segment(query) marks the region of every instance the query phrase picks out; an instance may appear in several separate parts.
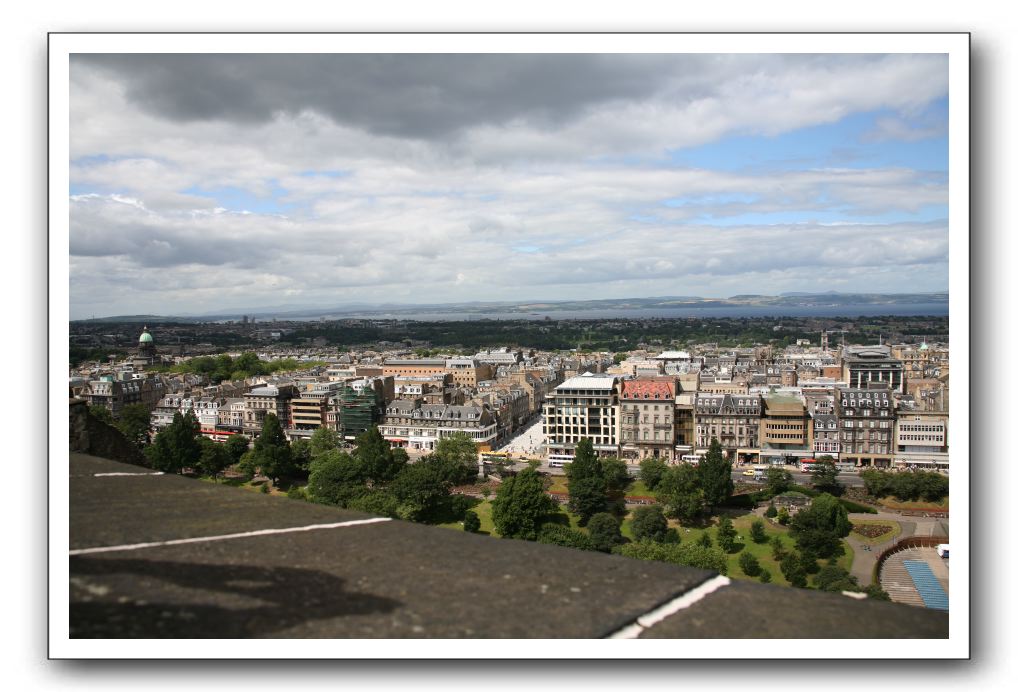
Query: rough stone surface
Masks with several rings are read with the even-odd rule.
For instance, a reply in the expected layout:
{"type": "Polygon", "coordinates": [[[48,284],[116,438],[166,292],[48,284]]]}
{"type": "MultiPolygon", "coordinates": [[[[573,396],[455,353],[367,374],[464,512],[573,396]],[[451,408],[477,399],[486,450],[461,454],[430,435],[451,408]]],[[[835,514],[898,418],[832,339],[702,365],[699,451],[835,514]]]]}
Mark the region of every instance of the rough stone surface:
{"type": "MultiPolygon", "coordinates": [[[[592,638],[609,636],[716,575],[706,571],[521,541],[504,540],[397,521],[75,555],[70,557],[70,635],[79,638],[408,638],[592,638]]],[[[142,473],[144,469],[72,453],[70,471],[71,550],[215,536],[266,529],[281,529],[362,519],[367,515],[169,475],[95,476],[99,473],[142,473]]],[[[946,637],[947,617],[944,613],[783,588],[734,583],[642,632],[644,636],[675,638],[946,637]]]]}
{"type": "Polygon", "coordinates": [[[641,634],[641,638],[943,638],[949,637],[947,613],[873,600],[859,600],[839,594],[733,581],[702,600],[654,625],[641,634]]]}

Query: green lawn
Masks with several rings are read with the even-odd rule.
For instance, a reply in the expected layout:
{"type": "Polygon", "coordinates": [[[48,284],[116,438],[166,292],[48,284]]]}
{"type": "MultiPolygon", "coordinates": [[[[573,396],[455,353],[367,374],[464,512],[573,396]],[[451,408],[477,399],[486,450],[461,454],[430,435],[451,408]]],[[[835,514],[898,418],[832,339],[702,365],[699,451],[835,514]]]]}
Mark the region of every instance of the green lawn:
{"type": "MultiPolygon", "coordinates": [[[[755,544],[750,537],[750,525],[756,517],[752,514],[733,518],[733,525],[737,532],[737,537],[734,551],[728,555],[728,574],[729,578],[753,581],[759,581],[758,577],[750,577],[744,574],[739,564],[739,557],[744,550],[755,556],[763,569],[767,569],[771,574],[771,583],[786,586],[790,585],[782,574],[779,563],[772,558],[770,542],[755,544]]],[[[669,526],[677,529],[683,542],[695,542],[705,530],[709,532],[716,545],[716,519],[710,528],[688,527],[682,526],[674,520],[669,520],[669,526]]],[[[795,546],[787,528],[764,520],[764,528],[769,542],[772,535],[781,535],[785,546],[786,550],[794,550],[795,546]]],[[[849,571],[855,554],[847,541],[841,541],[846,553],[838,559],[837,564],[849,571]]],[[[632,540],[631,518],[627,517],[622,526],[622,534],[632,540]]]]}

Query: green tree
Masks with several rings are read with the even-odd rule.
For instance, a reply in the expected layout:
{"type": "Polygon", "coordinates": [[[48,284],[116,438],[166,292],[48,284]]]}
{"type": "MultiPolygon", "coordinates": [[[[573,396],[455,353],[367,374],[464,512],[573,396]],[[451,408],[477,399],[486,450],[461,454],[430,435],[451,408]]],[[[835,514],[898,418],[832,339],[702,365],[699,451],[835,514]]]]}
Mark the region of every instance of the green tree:
{"type": "Polygon", "coordinates": [[[767,541],[764,522],[760,519],[756,519],[751,523],[750,536],[753,541],[754,542],[759,544],[767,541]]]}
{"type": "Polygon", "coordinates": [[[775,560],[780,562],[785,556],[787,552],[784,547],[784,543],[780,535],[776,534],[770,538],[771,552],[772,556],[775,560]]]}
{"type": "Polygon", "coordinates": [[[478,456],[476,443],[466,432],[458,431],[438,441],[431,457],[443,467],[448,478],[453,485],[462,485],[476,480],[478,473],[478,456]]]}
{"type": "Polygon", "coordinates": [[[634,539],[638,541],[643,540],[648,540],[659,542],[663,540],[668,529],[667,520],[660,505],[650,505],[637,507],[633,512],[631,526],[634,539]]]}
{"type": "Polygon", "coordinates": [[[668,466],[663,460],[658,458],[649,457],[640,462],[640,478],[649,490],[654,491],[666,473],[668,466]]]}
{"type": "Polygon", "coordinates": [[[575,480],[570,480],[568,484],[569,494],[569,509],[579,517],[579,524],[584,527],[592,516],[605,511],[609,506],[609,501],[607,497],[604,481],[596,477],[586,477],[575,480]]]}
{"type": "Polygon", "coordinates": [[[762,569],[759,575],[760,583],[770,583],[772,579],[772,576],[769,570],[765,569],[762,569]]]}
{"type": "Polygon", "coordinates": [[[356,448],[353,455],[360,461],[366,475],[375,483],[384,484],[394,479],[407,464],[407,453],[401,449],[393,450],[388,442],[381,435],[376,426],[358,436],[355,442],[356,448]]]}
{"type": "Polygon", "coordinates": [[[815,497],[809,507],[798,512],[790,522],[791,534],[800,550],[824,558],[843,554],[841,539],[848,535],[851,529],[846,510],[837,498],[825,493],[815,497]]]}
{"type": "Polygon", "coordinates": [[[752,577],[760,575],[761,571],[761,567],[757,558],[751,553],[747,551],[743,551],[739,558],[739,565],[745,575],[752,577]]]}
{"type": "Polygon", "coordinates": [[[363,486],[356,486],[356,491],[360,493],[350,498],[347,503],[348,508],[369,514],[393,518],[400,518],[400,503],[391,493],[384,489],[376,488],[369,489],[363,486]]]}
{"type": "Polygon", "coordinates": [[[590,551],[595,549],[590,537],[582,532],[560,524],[548,522],[542,525],[537,537],[538,543],[550,544],[590,551]]]}
{"type": "Polygon", "coordinates": [[[241,434],[234,434],[227,439],[224,445],[231,459],[231,464],[238,464],[245,453],[249,450],[250,442],[248,438],[241,434]]]}
{"type": "Polygon", "coordinates": [[[126,439],[140,449],[148,444],[151,420],[148,408],[142,404],[128,404],[123,407],[116,425],[126,439]]]}
{"type": "Polygon", "coordinates": [[[198,469],[203,475],[210,476],[217,481],[219,474],[223,472],[231,463],[231,458],[227,449],[221,444],[212,441],[204,437],[200,437],[201,453],[197,465],[198,469]]]}
{"type": "Polygon", "coordinates": [[[702,491],[699,485],[699,476],[695,467],[685,464],[669,467],[657,487],[657,499],[664,504],[666,513],[684,523],[689,523],[698,519],[704,510],[704,500],[702,491]]]}
{"type": "Polygon", "coordinates": [[[622,460],[615,457],[609,457],[601,460],[602,472],[605,483],[607,493],[611,496],[623,497],[625,490],[630,484],[632,480],[628,473],[627,466],[622,460]]]}
{"type": "Polygon", "coordinates": [[[726,553],[730,553],[734,550],[735,540],[737,533],[729,517],[725,516],[720,516],[717,534],[717,542],[719,547],[726,553]]]}
{"type": "Polygon", "coordinates": [[[345,507],[355,498],[366,494],[366,475],[359,460],[339,450],[333,450],[323,454],[312,462],[307,488],[309,498],[314,502],[345,507]]]}
{"type": "Polygon", "coordinates": [[[727,574],[727,560],[720,550],[704,547],[695,543],[681,544],[656,543],[649,541],[641,541],[616,546],[611,552],[625,556],[638,559],[659,561],[716,571],[722,574],[727,574]]]}
{"type": "Polygon", "coordinates": [[[400,518],[411,521],[428,522],[436,520],[443,510],[450,495],[451,484],[447,477],[442,464],[437,460],[427,457],[413,464],[406,465],[389,485],[389,490],[399,502],[398,510],[400,518]]]}
{"type": "Polygon", "coordinates": [[[803,588],[807,588],[807,576],[802,567],[800,557],[797,553],[792,552],[786,554],[780,562],[780,566],[782,573],[787,581],[794,587],[803,588]]]}
{"type": "Polygon", "coordinates": [[[772,502],[768,506],[765,512],[765,517],[769,518],[773,518],[777,516],[778,512],[776,508],[772,502]]]}
{"type": "Polygon", "coordinates": [[[567,483],[569,495],[569,509],[579,516],[581,526],[586,524],[593,515],[607,510],[609,506],[608,485],[601,460],[595,454],[591,440],[583,437],[576,445],[573,462],[566,466],[567,483]]]}
{"type": "Polygon", "coordinates": [[[882,589],[879,585],[871,584],[863,588],[863,592],[867,594],[868,597],[875,600],[890,601],[890,597],[888,593],[882,589]]]}
{"type": "Polygon", "coordinates": [[[621,534],[618,519],[610,513],[598,513],[591,517],[587,527],[590,538],[595,550],[603,552],[610,552],[615,545],[621,544],[624,540],[621,534]]]}
{"type": "Polygon", "coordinates": [[[109,408],[101,405],[88,405],[88,413],[97,420],[111,426],[115,426],[115,422],[112,413],[109,408]]]}
{"type": "Polygon", "coordinates": [[[314,431],[309,440],[311,457],[314,458],[332,450],[338,449],[340,440],[337,432],[325,426],[321,426],[314,431]]]}
{"type": "Polygon", "coordinates": [[[695,542],[698,545],[705,548],[713,548],[713,542],[709,533],[706,529],[699,536],[695,542]]]}
{"type": "Polygon", "coordinates": [[[734,483],[732,479],[732,466],[730,461],[725,457],[720,444],[716,438],[712,438],[708,452],[697,467],[700,479],[700,483],[709,512],[713,514],[713,509],[727,501],[734,491],[734,483]]]}
{"type": "Polygon", "coordinates": [[[154,469],[169,473],[180,473],[185,468],[195,467],[201,455],[200,426],[192,411],[182,414],[178,411],[174,414],[173,421],[157,435],[153,443],[145,448],[145,454],[154,469]]]}
{"type": "Polygon", "coordinates": [[[480,530],[481,524],[477,513],[472,510],[467,510],[464,515],[463,523],[465,532],[476,533],[480,530]]]}
{"type": "Polygon", "coordinates": [[[838,481],[839,470],[833,462],[832,458],[828,456],[824,456],[819,458],[814,468],[812,478],[812,486],[818,491],[836,496],[840,496],[844,492],[844,487],[838,481]]]}
{"type": "Polygon", "coordinates": [[[309,472],[312,459],[312,451],[309,439],[299,438],[293,441],[290,445],[292,464],[295,472],[305,475],[309,472]]]}
{"type": "Polygon", "coordinates": [[[492,503],[492,518],[495,529],[502,537],[535,540],[542,520],[554,509],[554,502],[546,494],[539,474],[534,469],[526,468],[516,475],[507,477],[499,487],[492,503]]]}
{"type": "Polygon", "coordinates": [[[814,579],[814,583],[818,589],[825,591],[832,592],[853,591],[857,592],[862,590],[859,585],[857,579],[853,576],[845,569],[835,564],[829,564],[819,569],[814,579]]]}
{"type": "Polygon", "coordinates": [[[790,515],[786,507],[782,506],[778,511],[777,516],[777,520],[779,524],[783,526],[788,524],[790,519],[790,515]]]}
{"type": "Polygon", "coordinates": [[[791,475],[787,470],[777,467],[772,467],[767,469],[766,476],[766,487],[767,491],[772,497],[780,494],[786,491],[791,487],[793,480],[791,475]]]}
{"type": "Polygon", "coordinates": [[[254,443],[251,463],[260,470],[262,474],[276,482],[279,478],[292,475],[297,470],[293,460],[292,450],[286,438],[279,420],[275,414],[270,412],[264,418],[261,431],[254,443]]]}

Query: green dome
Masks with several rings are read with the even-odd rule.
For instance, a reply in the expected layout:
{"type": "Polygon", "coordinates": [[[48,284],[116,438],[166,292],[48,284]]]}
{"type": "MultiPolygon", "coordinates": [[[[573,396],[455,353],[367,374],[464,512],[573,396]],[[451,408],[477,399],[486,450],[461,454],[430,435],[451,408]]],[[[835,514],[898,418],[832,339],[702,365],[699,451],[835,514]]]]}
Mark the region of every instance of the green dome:
{"type": "Polygon", "coordinates": [[[152,343],[153,339],[152,335],[148,332],[146,327],[142,333],[139,339],[139,343],[152,343]]]}

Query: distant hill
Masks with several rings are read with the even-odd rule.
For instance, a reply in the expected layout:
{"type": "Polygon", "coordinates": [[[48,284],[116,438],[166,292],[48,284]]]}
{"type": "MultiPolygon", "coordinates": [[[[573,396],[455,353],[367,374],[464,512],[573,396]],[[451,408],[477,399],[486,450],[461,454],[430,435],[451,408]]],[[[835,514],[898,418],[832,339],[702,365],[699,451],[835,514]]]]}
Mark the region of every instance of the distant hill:
{"type": "Polygon", "coordinates": [[[742,294],[725,298],[707,298],[691,296],[670,296],[638,298],[561,301],[477,301],[454,303],[412,304],[387,303],[375,304],[350,304],[324,308],[285,308],[255,309],[182,316],[134,315],[97,318],[96,322],[202,322],[240,320],[244,315],[257,317],[260,322],[269,319],[293,320],[310,319],[338,319],[381,316],[408,317],[425,313],[458,313],[464,315],[491,314],[553,314],[557,312],[580,312],[590,310],[632,310],[758,307],[829,307],[871,305],[948,304],[948,292],[936,293],[894,294],[828,292],[822,293],[787,292],[777,296],[742,294]]]}

